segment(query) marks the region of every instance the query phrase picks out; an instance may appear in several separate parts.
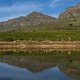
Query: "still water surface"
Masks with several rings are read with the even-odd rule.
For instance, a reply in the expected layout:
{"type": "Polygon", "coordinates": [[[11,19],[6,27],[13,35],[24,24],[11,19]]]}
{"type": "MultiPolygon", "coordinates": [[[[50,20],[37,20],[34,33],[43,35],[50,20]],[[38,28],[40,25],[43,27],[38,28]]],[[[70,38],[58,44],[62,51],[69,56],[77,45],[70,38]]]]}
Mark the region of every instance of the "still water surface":
{"type": "Polygon", "coordinates": [[[60,53],[60,57],[57,52],[57,54],[53,53],[55,54],[52,53],[51,55],[50,53],[48,54],[49,53],[42,55],[36,54],[35,56],[34,54],[28,55],[10,55],[0,56],[0,80],[80,80],[80,58],[79,54],[80,56],[79,51],[77,54],[77,51],[75,56],[75,53],[70,54],[72,55],[67,55],[67,53],[60,53]]]}
{"type": "Polygon", "coordinates": [[[41,71],[41,72],[34,73],[29,70],[26,68],[21,68],[17,67],[2,63],[0,63],[0,80],[73,80],[71,78],[67,76],[62,72],[61,72],[57,66],[52,68],[50,68],[46,70],[41,71]]]}

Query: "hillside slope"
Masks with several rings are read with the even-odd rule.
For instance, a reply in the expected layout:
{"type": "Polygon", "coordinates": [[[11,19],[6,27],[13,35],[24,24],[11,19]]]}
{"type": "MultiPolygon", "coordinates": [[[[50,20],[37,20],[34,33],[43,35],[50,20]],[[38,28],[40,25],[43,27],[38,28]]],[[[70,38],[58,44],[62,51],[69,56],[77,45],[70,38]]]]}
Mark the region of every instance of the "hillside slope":
{"type": "Polygon", "coordinates": [[[62,19],[75,19],[79,17],[80,17],[80,3],[76,4],[78,5],[68,8],[67,10],[60,14],[59,18],[62,19]]]}

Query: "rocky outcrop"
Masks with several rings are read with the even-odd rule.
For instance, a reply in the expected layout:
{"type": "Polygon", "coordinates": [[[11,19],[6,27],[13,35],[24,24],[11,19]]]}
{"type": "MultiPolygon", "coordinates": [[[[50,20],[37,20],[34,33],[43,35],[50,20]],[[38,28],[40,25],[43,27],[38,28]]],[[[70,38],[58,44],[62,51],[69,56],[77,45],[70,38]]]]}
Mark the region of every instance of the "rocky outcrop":
{"type": "Polygon", "coordinates": [[[78,5],[68,8],[67,10],[60,14],[59,19],[75,19],[76,17],[80,17],[80,3],[76,4],[78,5]]]}
{"type": "Polygon", "coordinates": [[[56,18],[42,14],[43,13],[33,12],[27,16],[26,19],[33,25],[40,24],[44,23],[42,24],[47,23],[53,22],[57,19],[56,18]]]}

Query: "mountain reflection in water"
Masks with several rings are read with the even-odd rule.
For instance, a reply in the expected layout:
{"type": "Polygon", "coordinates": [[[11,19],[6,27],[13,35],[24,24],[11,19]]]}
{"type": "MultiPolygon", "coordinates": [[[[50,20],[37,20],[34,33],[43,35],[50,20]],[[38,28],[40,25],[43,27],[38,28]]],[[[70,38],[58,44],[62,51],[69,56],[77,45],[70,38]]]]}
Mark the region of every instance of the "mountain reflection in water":
{"type": "Polygon", "coordinates": [[[8,55],[0,56],[0,80],[80,80],[80,55],[79,57],[80,53],[80,52],[73,52],[73,53],[69,55],[65,52],[54,53],[51,52],[51,55],[50,53],[48,54],[35,54],[37,55],[32,54],[28,55],[30,54],[26,55],[8,55]]]}
{"type": "Polygon", "coordinates": [[[2,79],[5,80],[72,80],[70,78],[65,75],[65,74],[60,71],[58,67],[54,67],[46,70],[40,71],[42,72],[33,73],[30,71],[28,69],[15,67],[7,64],[0,63],[0,77],[1,79],[0,80],[2,79]]]}

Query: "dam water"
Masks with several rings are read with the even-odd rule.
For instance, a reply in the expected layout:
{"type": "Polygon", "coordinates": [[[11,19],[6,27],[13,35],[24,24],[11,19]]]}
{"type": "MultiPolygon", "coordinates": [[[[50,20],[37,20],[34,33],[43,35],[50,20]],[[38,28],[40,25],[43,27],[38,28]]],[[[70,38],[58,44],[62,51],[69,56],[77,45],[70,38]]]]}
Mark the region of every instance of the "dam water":
{"type": "Polygon", "coordinates": [[[80,80],[80,51],[70,51],[72,52],[66,51],[48,51],[50,52],[42,51],[31,51],[33,52],[29,51],[23,52],[24,51],[20,52],[6,51],[1,51],[0,54],[0,80],[80,80]]]}

